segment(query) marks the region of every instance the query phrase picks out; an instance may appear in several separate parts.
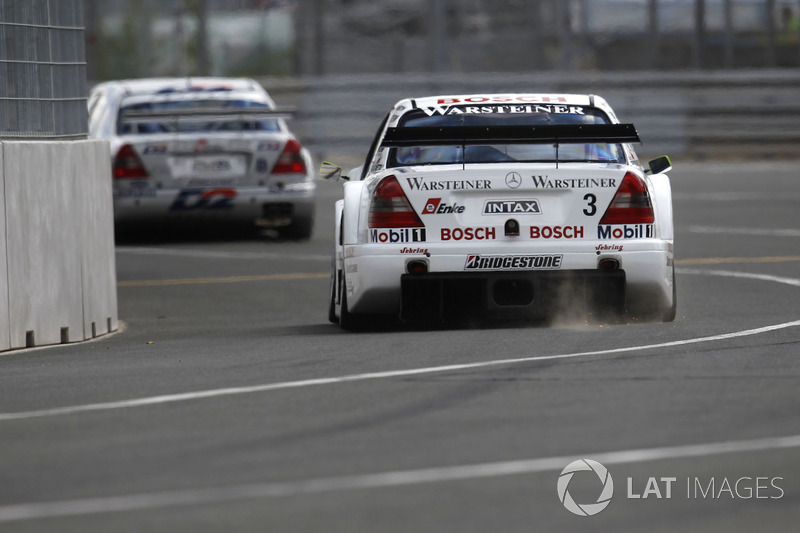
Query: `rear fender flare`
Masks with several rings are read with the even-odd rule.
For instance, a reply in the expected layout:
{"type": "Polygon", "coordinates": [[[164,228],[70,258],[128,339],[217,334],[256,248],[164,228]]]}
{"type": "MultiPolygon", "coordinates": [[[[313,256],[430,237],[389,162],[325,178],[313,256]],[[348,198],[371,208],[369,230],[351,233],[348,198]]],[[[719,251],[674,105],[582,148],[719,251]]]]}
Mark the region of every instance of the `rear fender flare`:
{"type": "Polygon", "coordinates": [[[666,174],[659,174],[646,177],[650,183],[652,198],[655,214],[655,222],[659,237],[664,240],[670,241],[674,241],[673,212],[671,185],[670,180],[666,174]]]}
{"type": "Polygon", "coordinates": [[[349,182],[344,184],[344,196],[342,208],[342,225],[343,237],[341,241],[344,245],[359,244],[358,234],[359,230],[359,214],[361,209],[362,197],[362,193],[364,186],[364,182],[349,182]]]}

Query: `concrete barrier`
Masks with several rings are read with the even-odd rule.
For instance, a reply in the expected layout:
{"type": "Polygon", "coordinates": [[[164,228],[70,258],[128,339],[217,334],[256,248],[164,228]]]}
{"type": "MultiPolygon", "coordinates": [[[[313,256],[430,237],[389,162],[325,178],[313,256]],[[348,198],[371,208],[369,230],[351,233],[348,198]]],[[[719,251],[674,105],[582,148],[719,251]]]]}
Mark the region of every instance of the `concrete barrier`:
{"type": "Polygon", "coordinates": [[[0,176],[5,198],[0,208],[0,277],[7,282],[0,289],[0,350],[82,341],[117,330],[118,324],[109,153],[106,142],[94,140],[62,142],[0,142],[0,176]]]}

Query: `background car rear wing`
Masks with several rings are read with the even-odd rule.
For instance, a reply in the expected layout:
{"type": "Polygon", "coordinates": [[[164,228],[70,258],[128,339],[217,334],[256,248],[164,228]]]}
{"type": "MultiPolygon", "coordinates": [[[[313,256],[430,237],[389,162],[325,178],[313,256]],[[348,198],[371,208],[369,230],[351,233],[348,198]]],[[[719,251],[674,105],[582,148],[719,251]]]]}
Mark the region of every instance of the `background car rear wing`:
{"type": "MultiPolygon", "coordinates": [[[[288,119],[294,117],[294,110],[289,108],[281,109],[247,108],[210,108],[206,109],[168,110],[132,110],[122,112],[119,119],[119,126],[159,125],[166,126],[173,124],[177,126],[180,123],[203,123],[207,124],[228,122],[232,120],[249,121],[255,121],[269,119],[288,119]]],[[[168,132],[171,128],[165,128],[168,132]]]]}
{"type": "Polygon", "coordinates": [[[606,143],[637,143],[641,142],[637,132],[633,124],[594,124],[584,125],[560,124],[554,125],[520,126],[468,126],[388,128],[382,141],[383,147],[432,146],[513,144],[606,143]]]}

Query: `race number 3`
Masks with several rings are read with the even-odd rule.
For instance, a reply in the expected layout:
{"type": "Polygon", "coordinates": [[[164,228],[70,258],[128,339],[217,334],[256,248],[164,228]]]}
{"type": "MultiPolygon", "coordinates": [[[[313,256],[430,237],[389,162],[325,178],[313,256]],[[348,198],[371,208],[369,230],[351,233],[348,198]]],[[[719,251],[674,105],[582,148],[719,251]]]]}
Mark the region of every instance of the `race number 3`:
{"type": "Polygon", "coordinates": [[[596,205],[597,198],[594,194],[591,193],[584,195],[583,199],[587,202],[587,206],[583,210],[584,215],[589,216],[594,216],[597,210],[596,205]]]}

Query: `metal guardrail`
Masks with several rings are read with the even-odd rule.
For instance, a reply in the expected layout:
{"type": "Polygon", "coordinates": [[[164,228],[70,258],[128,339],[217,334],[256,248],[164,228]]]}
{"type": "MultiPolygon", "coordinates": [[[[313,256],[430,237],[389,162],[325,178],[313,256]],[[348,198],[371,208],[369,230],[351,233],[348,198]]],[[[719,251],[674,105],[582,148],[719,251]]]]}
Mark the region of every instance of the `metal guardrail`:
{"type": "Polygon", "coordinates": [[[0,139],[66,139],[85,138],[87,131],[87,89],[82,0],[27,0],[25,1],[0,3],[0,123],[0,139]]]}
{"type": "Polygon", "coordinates": [[[717,158],[753,159],[770,158],[798,158],[800,152],[800,70],[693,71],[675,72],[552,72],[460,74],[410,74],[339,76],[292,79],[259,79],[278,104],[293,104],[299,109],[292,126],[306,146],[320,157],[330,154],[357,155],[365,154],[380,122],[393,104],[402,98],[441,94],[539,92],[594,93],[606,98],[622,121],[635,123],[643,143],[637,151],[644,157],[666,154],[692,159],[717,158]]]}

